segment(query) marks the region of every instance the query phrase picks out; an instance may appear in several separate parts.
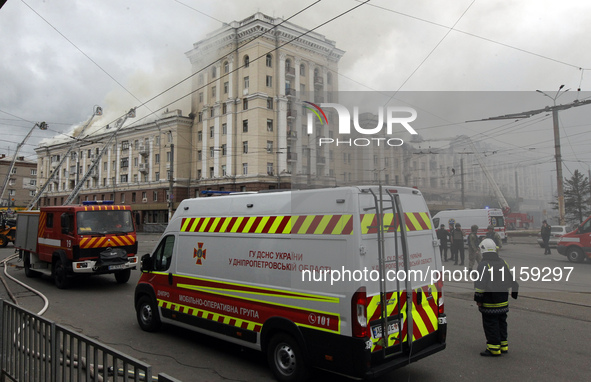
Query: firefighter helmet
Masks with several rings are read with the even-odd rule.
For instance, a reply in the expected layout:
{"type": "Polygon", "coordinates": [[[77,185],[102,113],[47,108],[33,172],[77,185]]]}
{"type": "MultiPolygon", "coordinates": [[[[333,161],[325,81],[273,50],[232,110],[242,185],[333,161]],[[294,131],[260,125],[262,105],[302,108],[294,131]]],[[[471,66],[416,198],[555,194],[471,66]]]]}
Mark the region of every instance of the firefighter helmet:
{"type": "Polygon", "coordinates": [[[479,247],[480,247],[482,253],[491,252],[497,252],[497,248],[496,244],[493,239],[487,238],[481,242],[479,247]]]}

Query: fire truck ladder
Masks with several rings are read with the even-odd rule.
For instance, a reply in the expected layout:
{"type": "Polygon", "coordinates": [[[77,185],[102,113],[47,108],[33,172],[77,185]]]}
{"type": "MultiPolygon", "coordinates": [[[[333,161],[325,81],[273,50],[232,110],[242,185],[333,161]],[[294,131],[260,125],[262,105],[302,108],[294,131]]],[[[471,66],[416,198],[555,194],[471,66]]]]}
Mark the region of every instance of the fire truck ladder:
{"type": "MultiPolygon", "coordinates": [[[[397,355],[403,352],[402,326],[404,317],[402,310],[406,302],[407,310],[407,333],[412,333],[412,293],[406,293],[406,301],[401,301],[401,282],[396,276],[396,291],[388,291],[387,284],[387,268],[389,264],[393,264],[397,276],[400,269],[398,239],[398,229],[400,229],[400,242],[402,250],[403,266],[405,270],[409,270],[409,262],[405,220],[400,201],[399,195],[386,190],[386,199],[380,184],[378,196],[371,188],[370,191],[373,196],[375,206],[364,210],[375,210],[377,226],[367,227],[377,229],[380,297],[380,311],[379,326],[381,330],[381,337],[378,343],[382,346],[381,352],[384,358],[397,355]],[[391,228],[394,233],[394,256],[387,258],[385,248],[385,235],[391,228]],[[398,328],[398,332],[394,339],[394,343],[398,342],[399,351],[392,349],[395,345],[389,346],[390,328],[393,324],[398,328]],[[391,225],[384,225],[384,216],[387,211],[391,211],[393,217],[391,225]],[[389,315],[389,311],[394,310],[397,314],[389,315]]],[[[411,291],[408,278],[406,278],[404,287],[406,291],[411,291]]],[[[370,327],[375,326],[370,322],[370,327]]],[[[409,334],[408,339],[413,337],[409,334]]]]}
{"type": "Polygon", "coordinates": [[[120,129],[128,118],[135,118],[135,108],[133,108],[117,121],[115,130],[110,137],[103,147],[90,167],[77,184],[63,204],[64,205],[71,204],[78,195],[83,186],[85,182],[91,175],[93,171],[98,165],[105,151],[106,151],[120,129]]]}
{"type": "MultiPolygon", "coordinates": [[[[42,196],[44,192],[54,177],[58,174],[60,169],[62,165],[66,160],[68,156],[72,151],[79,146],[75,143],[69,146],[69,148],[65,154],[63,155],[61,160],[58,164],[53,170],[48,177],[46,181],[41,188],[37,191],[36,195],[29,204],[25,210],[31,210],[36,204],[42,196]]],[[[100,106],[96,106],[93,112],[93,114],[85,125],[75,139],[78,140],[82,135],[86,129],[90,124],[94,117],[102,115],[102,109],[100,106]]]]}

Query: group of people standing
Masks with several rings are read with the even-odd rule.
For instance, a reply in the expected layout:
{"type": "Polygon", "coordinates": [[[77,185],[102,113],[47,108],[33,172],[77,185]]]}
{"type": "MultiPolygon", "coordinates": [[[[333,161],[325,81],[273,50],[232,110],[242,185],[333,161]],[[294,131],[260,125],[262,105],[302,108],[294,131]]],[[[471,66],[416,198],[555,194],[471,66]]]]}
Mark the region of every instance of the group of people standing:
{"type": "MultiPolygon", "coordinates": [[[[465,266],[465,252],[464,233],[459,222],[454,224],[450,226],[450,231],[446,230],[443,223],[437,231],[437,236],[440,242],[440,254],[443,262],[454,261],[454,265],[465,266]],[[448,247],[450,250],[450,257],[448,261],[448,247]]],[[[467,238],[469,263],[467,268],[473,269],[474,265],[482,260],[479,246],[481,239],[478,235],[478,225],[472,225],[470,233],[467,238]]],[[[499,234],[495,232],[493,225],[487,226],[487,232],[484,238],[489,238],[493,240],[499,249],[503,246],[499,234]]]]}

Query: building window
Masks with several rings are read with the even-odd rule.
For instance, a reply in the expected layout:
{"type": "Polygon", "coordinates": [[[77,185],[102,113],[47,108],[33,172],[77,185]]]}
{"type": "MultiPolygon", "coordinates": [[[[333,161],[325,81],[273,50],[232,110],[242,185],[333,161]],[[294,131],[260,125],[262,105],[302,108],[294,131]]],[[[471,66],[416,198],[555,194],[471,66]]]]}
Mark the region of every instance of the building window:
{"type": "Polygon", "coordinates": [[[120,176],[120,183],[127,183],[128,181],[128,176],[127,174],[123,174],[121,175],[120,176]]]}
{"type": "Polygon", "coordinates": [[[199,74],[198,79],[198,85],[202,85],[204,82],[204,78],[203,74],[199,74]]]}
{"type": "Polygon", "coordinates": [[[299,69],[300,73],[300,76],[305,76],[305,65],[303,64],[301,64],[299,69]]]}
{"type": "Polygon", "coordinates": [[[243,152],[244,154],[248,153],[248,141],[243,141],[243,152]]]}
{"type": "Polygon", "coordinates": [[[266,149],[267,153],[273,153],[273,141],[267,141],[266,149]]]}
{"type": "Polygon", "coordinates": [[[242,171],[243,175],[247,175],[248,173],[248,163],[243,163],[242,166],[242,171]]]}
{"type": "Polygon", "coordinates": [[[272,76],[267,75],[266,78],[266,86],[268,87],[272,87],[272,76]]]}
{"type": "Polygon", "coordinates": [[[197,152],[197,160],[200,161],[202,160],[202,152],[203,151],[199,150],[197,152]]]}
{"type": "Polygon", "coordinates": [[[203,92],[200,92],[199,95],[199,103],[203,103],[203,92]]]}
{"type": "Polygon", "coordinates": [[[160,180],[160,174],[159,172],[155,172],[155,180],[158,181],[160,180]]]}
{"type": "Polygon", "coordinates": [[[221,168],[222,172],[222,176],[226,176],[227,175],[226,166],[227,165],[222,165],[221,168]]]}
{"type": "Polygon", "coordinates": [[[120,167],[123,168],[127,168],[129,165],[129,158],[127,157],[123,158],[121,158],[120,167]]]}
{"type": "Polygon", "coordinates": [[[222,106],[222,114],[226,114],[227,112],[227,105],[224,103],[222,106]]]}
{"type": "Polygon", "coordinates": [[[267,174],[269,175],[273,175],[273,163],[269,162],[267,164],[267,174]]]}
{"type": "Polygon", "coordinates": [[[273,120],[271,119],[267,119],[267,130],[268,132],[272,132],[273,130],[273,120]]]}
{"type": "Polygon", "coordinates": [[[157,201],[158,199],[158,195],[157,191],[153,191],[153,201],[157,201]]]}
{"type": "Polygon", "coordinates": [[[244,57],[244,67],[247,68],[249,67],[249,57],[250,56],[246,55],[244,57]]]}
{"type": "Polygon", "coordinates": [[[269,54],[267,54],[266,57],[266,66],[268,67],[272,67],[272,56],[269,54]]]}
{"type": "Polygon", "coordinates": [[[267,108],[271,110],[273,110],[273,99],[274,98],[270,97],[268,98],[267,99],[267,108]]]}
{"type": "Polygon", "coordinates": [[[229,90],[229,82],[224,82],[224,94],[228,94],[229,90]]]}
{"type": "Polygon", "coordinates": [[[244,77],[244,88],[247,89],[249,88],[249,76],[245,76],[247,77],[244,77]]]}
{"type": "Polygon", "coordinates": [[[209,148],[210,152],[210,157],[212,158],[214,157],[214,153],[215,153],[214,147],[211,147],[209,148]]]}
{"type": "Polygon", "coordinates": [[[197,135],[199,143],[200,142],[202,141],[202,131],[198,131],[197,135]]]}
{"type": "Polygon", "coordinates": [[[138,183],[138,176],[139,175],[135,174],[133,176],[133,181],[134,183],[138,183]]]}
{"type": "Polygon", "coordinates": [[[35,176],[37,175],[37,169],[31,169],[30,171],[30,175],[35,176]]]}
{"type": "Polygon", "coordinates": [[[209,170],[209,177],[212,178],[214,177],[214,167],[210,167],[209,170]]]}
{"type": "Polygon", "coordinates": [[[221,146],[221,150],[222,156],[225,156],[227,153],[227,146],[228,145],[224,144],[221,146]]]}
{"type": "Polygon", "coordinates": [[[227,125],[228,124],[224,123],[222,125],[222,135],[226,135],[227,133],[227,125]]]}
{"type": "Polygon", "coordinates": [[[243,133],[247,133],[248,131],[248,120],[243,120],[243,133]]]}
{"type": "Polygon", "coordinates": [[[214,136],[214,126],[211,126],[210,129],[210,135],[209,133],[210,138],[213,138],[214,136]]]}
{"type": "Polygon", "coordinates": [[[134,203],[136,202],[136,193],[134,192],[132,192],[131,197],[131,202],[134,203]]]}
{"type": "Polygon", "coordinates": [[[217,74],[217,68],[214,64],[214,66],[212,66],[212,71],[211,69],[212,74],[212,78],[215,78],[217,74]]]}
{"type": "Polygon", "coordinates": [[[210,118],[213,118],[214,117],[214,113],[215,109],[213,107],[211,108],[210,109],[210,118]]]}
{"type": "Polygon", "coordinates": [[[229,71],[229,62],[227,61],[225,61],[223,65],[224,70],[224,74],[225,73],[227,74],[229,71]]]}
{"type": "Polygon", "coordinates": [[[202,178],[202,170],[200,169],[198,170],[197,171],[197,178],[198,180],[202,178]]]}
{"type": "Polygon", "coordinates": [[[202,122],[203,116],[202,117],[202,112],[199,112],[198,115],[198,122],[202,122]]]}
{"type": "Polygon", "coordinates": [[[327,83],[328,85],[332,84],[332,75],[329,71],[327,74],[327,83]]]}
{"type": "Polygon", "coordinates": [[[139,161],[137,157],[135,158],[134,159],[134,167],[137,168],[138,166],[139,161]]]}
{"type": "Polygon", "coordinates": [[[211,91],[212,97],[216,97],[216,86],[212,86],[211,91]]]}
{"type": "Polygon", "coordinates": [[[247,110],[248,108],[248,99],[244,98],[243,101],[243,110],[247,110]]]}
{"type": "Polygon", "coordinates": [[[29,185],[34,186],[37,184],[36,180],[32,179],[29,181],[29,185]]]}
{"type": "Polygon", "coordinates": [[[154,160],[155,164],[159,164],[160,162],[160,154],[155,154],[154,160]]]}

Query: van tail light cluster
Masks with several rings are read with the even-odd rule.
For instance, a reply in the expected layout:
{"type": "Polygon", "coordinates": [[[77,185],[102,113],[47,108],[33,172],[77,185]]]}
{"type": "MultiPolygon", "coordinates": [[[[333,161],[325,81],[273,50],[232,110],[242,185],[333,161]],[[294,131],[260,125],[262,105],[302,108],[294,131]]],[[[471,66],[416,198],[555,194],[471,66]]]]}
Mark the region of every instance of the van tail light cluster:
{"type": "Polygon", "coordinates": [[[438,292],[438,297],[437,301],[438,307],[438,315],[440,315],[444,314],[444,299],[443,284],[443,280],[439,279],[435,284],[436,288],[438,292]]]}
{"type": "Polygon", "coordinates": [[[352,333],[353,337],[367,337],[369,332],[368,333],[367,318],[367,296],[365,287],[360,287],[354,294],[351,301],[351,309],[352,329],[352,333]]]}

